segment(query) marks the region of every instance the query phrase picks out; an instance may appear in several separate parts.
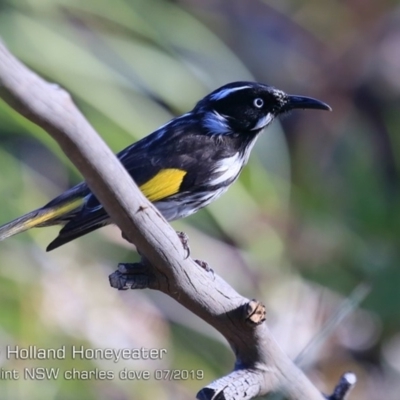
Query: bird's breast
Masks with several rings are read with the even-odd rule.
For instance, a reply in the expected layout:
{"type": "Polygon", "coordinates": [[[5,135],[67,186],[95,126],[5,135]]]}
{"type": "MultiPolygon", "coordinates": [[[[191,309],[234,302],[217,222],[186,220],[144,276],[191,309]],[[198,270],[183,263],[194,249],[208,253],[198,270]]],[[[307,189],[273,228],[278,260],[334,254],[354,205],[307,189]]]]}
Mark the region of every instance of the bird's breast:
{"type": "Polygon", "coordinates": [[[225,186],[229,185],[235,181],[239,175],[245,163],[245,159],[242,153],[238,152],[233,155],[233,156],[225,158],[219,161],[214,169],[211,174],[209,184],[212,186],[218,186],[222,185],[225,186]]]}

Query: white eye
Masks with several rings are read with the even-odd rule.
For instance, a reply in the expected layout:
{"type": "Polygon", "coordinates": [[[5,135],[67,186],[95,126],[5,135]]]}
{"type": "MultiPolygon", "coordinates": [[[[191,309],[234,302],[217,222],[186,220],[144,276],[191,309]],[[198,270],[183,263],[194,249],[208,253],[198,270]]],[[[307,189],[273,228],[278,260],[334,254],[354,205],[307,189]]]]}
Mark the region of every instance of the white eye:
{"type": "Polygon", "coordinates": [[[256,108],[262,108],[262,107],[264,104],[264,102],[262,98],[256,98],[253,103],[256,108]]]}

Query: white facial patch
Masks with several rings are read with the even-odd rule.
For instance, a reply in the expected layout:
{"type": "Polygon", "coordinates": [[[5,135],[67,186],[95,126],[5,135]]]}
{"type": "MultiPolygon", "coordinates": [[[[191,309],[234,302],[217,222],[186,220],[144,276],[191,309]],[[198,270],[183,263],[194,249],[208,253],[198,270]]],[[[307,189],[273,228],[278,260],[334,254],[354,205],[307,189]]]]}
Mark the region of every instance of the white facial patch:
{"type": "Polygon", "coordinates": [[[284,105],[287,100],[287,95],[282,91],[277,89],[273,89],[273,92],[275,97],[278,101],[281,107],[284,105]]]}
{"type": "Polygon", "coordinates": [[[256,124],[251,130],[259,130],[264,128],[270,123],[271,123],[274,117],[273,114],[269,113],[267,115],[260,118],[256,124]]]}
{"type": "Polygon", "coordinates": [[[232,93],[237,91],[247,89],[251,87],[249,86],[242,86],[240,87],[223,89],[220,91],[214,94],[209,98],[212,100],[219,100],[227,96],[232,93]]]}
{"type": "Polygon", "coordinates": [[[227,122],[226,118],[214,110],[215,111],[209,112],[205,115],[203,124],[206,129],[208,129],[210,134],[221,134],[219,135],[227,134],[231,132],[231,130],[227,122]]]}

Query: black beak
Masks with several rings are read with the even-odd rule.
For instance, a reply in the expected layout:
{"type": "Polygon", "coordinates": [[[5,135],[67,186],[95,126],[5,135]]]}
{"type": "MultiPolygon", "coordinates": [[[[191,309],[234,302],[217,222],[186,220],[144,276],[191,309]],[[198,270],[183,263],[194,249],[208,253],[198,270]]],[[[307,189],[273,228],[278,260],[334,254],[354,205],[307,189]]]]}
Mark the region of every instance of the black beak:
{"type": "Polygon", "coordinates": [[[286,104],[282,107],[281,112],[285,112],[294,109],[317,109],[330,111],[332,110],[330,106],[323,102],[313,98],[303,96],[289,95],[288,96],[286,104]]]}

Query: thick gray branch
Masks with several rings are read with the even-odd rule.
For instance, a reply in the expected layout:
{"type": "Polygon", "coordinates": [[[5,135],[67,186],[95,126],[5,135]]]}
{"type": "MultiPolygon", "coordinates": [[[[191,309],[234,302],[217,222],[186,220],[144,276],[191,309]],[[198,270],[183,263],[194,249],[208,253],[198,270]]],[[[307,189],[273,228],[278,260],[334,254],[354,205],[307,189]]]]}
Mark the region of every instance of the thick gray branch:
{"type": "Polygon", "coordinates": [[[124,267],[111,277],[112,285],[121,288],[131,287],[138,288],[148,287],[163,291],[213,326],[226,337],[237,357],[236,372],[213,383],[199,394],[202,399],[209,398],[206,392],[220,394],[218,398],[235,399],[249,399],[258,395],[282,389],[291,399],[312,400],[322,400],[322,395],[280,349],[263,321],[264,309],[260,304],[242,297],[220,277],[199,267],[192,259],[185,259],[185,252],[175,232],[153,206],[145,198],[116,158],[76,107],[67,92],[53,84],[46,82],[22,64],[0,42],[0,96],[23,115],[47,131],[58,143],[69,158],[81,172],[92,190],[129,241],[136,244],[147,261],[143,264],[124,267]]]}

